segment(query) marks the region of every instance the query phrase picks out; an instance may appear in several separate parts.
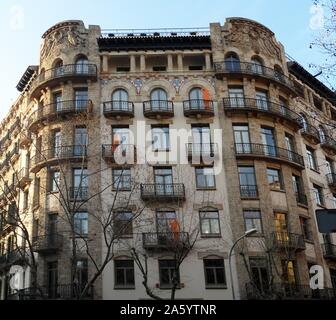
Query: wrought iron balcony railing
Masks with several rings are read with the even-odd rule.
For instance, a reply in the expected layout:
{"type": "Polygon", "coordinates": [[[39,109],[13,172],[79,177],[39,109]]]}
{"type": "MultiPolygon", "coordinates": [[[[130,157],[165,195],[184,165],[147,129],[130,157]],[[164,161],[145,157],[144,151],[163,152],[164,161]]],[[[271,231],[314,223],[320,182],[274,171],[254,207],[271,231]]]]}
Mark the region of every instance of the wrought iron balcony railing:
{"type": "Polygon", "coordinates": [[[184,114],[186,117],[197,116],[213,117],[214,115],[214,103],[212,100],[194,99],[192,100],[188,100],[183,102],[184,108],[184,114]]]}
{"type": "Polygon", "coordinates": [[[274,69],[263,66],[250,62],[241,62],[239,61],[235,62],[233,61],[227,62],[214,62],[215,73],[217,74],[217,77],[222,77],[226,75],[249,75],[255,77],[267,78],[280,84],[285,86],[291,90],[291,91],[296,93],[295,88],[293,81],[281,72],[274,69]]]}
{"type": "Polygon", "coordinates": [[[20,247],[8,252],[4,255],[0,256],[0,269],[6,269],[13,265],[23,265],[27,263],[28,259],[28,255],[26,249],[20,247]]]}
{"type": "Polygon", "coordinates": [[[166,201],[173,200],[185,200],[185,188],[184,184],[141,184],[141,196],[143,200],[152,200],[161,201],[168,200],[166,201]]]}
{"type": "Polygon", "coordinates": [[[198,164],[202,162],[206,162],[213,163],[215,157],[219,155],[218,144],[212,143],[188,143],[187,146],[188,159],[193,161],[193,163],[196,162],[195,164],[198,164]]]}
{"type": "Polygon", "coordinates": [[[320,136],[318,130],[313,126],[309,124],[303,124],[303,128],[301,130],[301,135],[303,136],[311,142],[315,144],[321,143],[320,142],[320,136]]]}
{"type": "Polygon", "coordinates": [[[284,119],[291,122],[296,128],[301,128],[302,126],[301,116],[287,107],[267,100],[246,98],[224,98],[223,101],[224,109],[229,112],[249,112],[254,111],[259,113],[268,114],[273,118],[275,117],[284,119]]]}
{"type": "Polygon", "coordinates": [[[44,71],[38,75],[34,82],[32,86],[31,93],[32,96],[35,96],[36,92],[44,86],[48,86],[51,87],[58,84],[61,81],[69,80],[76,81],[97,80],[97,66],[93,64],[69,64],[54,68],[44,71]]]}
{"type": "Polygon", "coordinates": [[[68,100],[66,101],[61,101],[52,103],[44,106],[35,111],[28,119],[28,126],[31,131],[36,131],[38,125],[46,121],[54,121],[61,120],[65,116],[87,113],[91,111],[89,107],[93,105],[91,100],[68,100]]]}
{"type": "Polygon", "coordinates": [[[326,175],[327,180],[328,184],[331,188],[336,188],[336,174],[334,173],[330,173],[326,175]]]}
{"type": "Polygon", "coordinates": [[[23,168],[19,171],[18,176],[18,186],[22,188],[29,184],[31,182],[30,173],[29,169],[27,168],[23,168]]]}
{"type": "Polygon", "coordinates": [[[145,117],[152,118],[158,118],[156,117],[163,118],[167,118],[174,117],[174,105],[172,101],[164,100],[149,100],[151,101],[147,101],[143,102],[143,112],[145,117]]]}
{"type": "Polygon", "coordinates": [[[129,101],[124,101],[118,100],[120,101],[113,100],[115,101],[105,102],[103,104],[103,110],[104,116],[108,118],[111,117],[126,117],[133,118],[134,116],[134,103],[129,101]]]}
{"type": "Polygon", "coordinates": [[[87,156],[87,146],[75,145],[65,146],[55,147],[51,149],[44,150],[40,152],[37,151],[37,154],[31,159],[32,167],[31,171],[34,171],[36,166],[40,166],[47,162],[52,161],[58,161],[75,159],[84,160],[87,156]]]}
{"type": "Polygon", "coordinates": [[[336,260],[336,245],[328,243],[323,243],[322,246],[323,255],[325,259],[336,260]]]}
{"type": "Polygon", "coordinates": [[[300,205],[308,206],[308,199],[306,195],[302,193],[296,193],[295,196],[296,194],[296,198],[297,204],[302,204],[300,205]]]}
{"type": "Polygon", "coordinates": [[[130,165],[135,163],[136,159],[136,149],[134,145],[130,144],[113,144],[111,145],[103,145],[102,148],[102,156],[106,161],[110,161],[115,164],[122,165],[128,164],[130,165]]]}
{"type": "Polygon", "coordinates": [[[190,246],[189,238],[189,234],[185,232],[160,232],[156,233],[143,233],[143,247],[148,250],[161,250],[178,249],[190,246]]]}
{"type": "Polygon", "coordinates": [[[25,148],[30,146],[32,142],[32,137],[30,132],[26,129],[25,129],[23,130],[22,130],[19,136],[19,144],[21,148],[25,148]]]}
{"type": "Polygon", "coordinates": [[[71,187],[70,190],[70,199],[73,201],[84,201],[88,200],[89,197],[88,192],[88,187],[71,187]]]}
{"type": "Polygon", "coordinates": [[[288,162],[297,166],[304,170],[305,165],[303,157],[295,152],[285,149],[270,145],[259,144],[251,143],[237,143],[235,146],[237,156],[243,156],[262,157],[266,157],[275,159],[288,162]]]}
{"type": "Polygon", "coordinates": [[[63,239],[62,235],[56,234],[47,234],[47,235],[36,237],[34,237],[32,243],[33,251],[42,254],[46,254],[50,253],[51,254],[56,252],[62,248],[63,243],[63,239]]]}
{"type": "Polygon", "coordinates": [[[261,288],[261,286],[254,283],[247,283],[246,286],[247,299],[252,300],[317,300],[336,300],[336,290],[332,288],[319,289],[313,290],[310,286],[306,285],[302,285],[286,283],[282,283],[264,284],[261,288]]]}
{"type": "Polygon", "coordinates": [[[291,233],[289,232],[275,232],[272,234],[274,246],[277,248],[281,249],[285,249],[297,251],[301,251],[306,249],[305,243],[303,235],[291,233]]]}
{"type": "Polygon", "coordinates": [[[254,199],[259,197],[258,187],[255,185],[241,185],[240,187],[241,197],[245,199],[254,199]]]}
{"type": "Polygon", "coordinates": [[[332,138],[328,136],[326,136],[322,139],[321,140],[321,147],[325,149],[325,150],[330,152],[334,154],[336,154],[336,141],[332,138]]]}

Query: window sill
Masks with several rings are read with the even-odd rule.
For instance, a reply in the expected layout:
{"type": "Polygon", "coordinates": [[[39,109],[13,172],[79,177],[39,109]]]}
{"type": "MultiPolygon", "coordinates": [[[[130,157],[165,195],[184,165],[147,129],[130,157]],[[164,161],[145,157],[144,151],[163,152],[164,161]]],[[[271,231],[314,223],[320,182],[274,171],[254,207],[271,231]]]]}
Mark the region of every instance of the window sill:
{"type": "Polygon", "coordinates": [[[219,239],[223,237],[220,235],[201,235],[201,238],[204,239],[216,239],[214,238],[219,239]]]}
{"type": "Polygon", "coordinates": [[[207,187],[209,188],[205,187],[198,187],[197,186],[196,191],[217,191],[217,188],[215,187],[207,187]]]}
{"type": "Polygon", "coordinates": [[[116,190],[118,189],[112,189],[113,192],[131,192],[131,189],[122,189],[116,190]]]}
{"type": "Polygon", "coordinates": [[[229,288],[225,285],[223,285],[219,286],[221,285],[215,286],[209,285],[204,288],[207,290],[226,290],[229,288]]]}
{"type": "Polygon", "coordinates": [[[327,209],[327,207],[321,204],[316,204],[317,207],[323,209],[327,209]]]}
{"type": "Polygon", "coordinates": [[[314,241],[309,239],[304,239],[304,242],[307,243],[314,245],[314,241]]]}
{"type": "Polygon", "coordinates": [[[135,286],[114,286],[114,290],[134,290],[136,289],[135,286]]]}
{"type": "MultiPolygon", "coordinates": [[[[162,290],[172,290],[173,286],[169,285],[159,285],[159,289],[162,290]]],[[[181,290],[183,286],[181,284],[176,287],[177,290],[181,290]]]]}
{"type": "Polygon", "coordinates": [[[248,200],[260,200],[260,198],[258,197],[241,197],[241,200],[247,201],[248,200]]]}
{"type": "Polygon", "coordinates": [[[308,205],[300,203],[297,203],[297,206],[307,209],[308,209],[308,205]]]}
{"type": "Polygon", "coordinates": [[[273,189],[271,187],[271,191],[274,192],[282,193],[286,193],[286,191],[285,190],[273,189]]]}
{"type": "Polygon", "coordinates": [[[318,174],[320,174],[320,171],[317,170],[313,168],[309,168],[310,170],[318,174]]]}

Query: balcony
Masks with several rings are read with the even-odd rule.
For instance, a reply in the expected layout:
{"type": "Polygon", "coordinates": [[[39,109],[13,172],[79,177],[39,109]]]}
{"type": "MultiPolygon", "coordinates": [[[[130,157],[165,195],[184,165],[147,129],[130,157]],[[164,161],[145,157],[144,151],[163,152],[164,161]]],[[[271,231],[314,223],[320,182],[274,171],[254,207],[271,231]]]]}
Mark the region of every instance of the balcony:
{"type": "Polygon", "coordinates": [[[30,172],[28,168],[23,168],[19,171],[18,176],[18,184],[19,188],[23,189],[28,185],[30,184],[32,180],[30,176],[30,172]]]}
{"type": "Polygon", "coordinates": [[[10,126],[9,132],[12,137],[16,137],[20,131],[21,129],[21,122],[19,118],[17,118],[11,127],[10,126]]]}
{"type": "Polygon", "coordinates": [[[302,128],[302,124],[300,115],[286,107],[282,105],[266,100],[255,99],[245,98],[224,98],[223,103],[226,114],[230,115],[234,113],[242,113],[260,115],[267,116],[273,119],[277,119],[286,122],[292,126],[297,130],[302,128]]]}
{"type": "Polygon", "coordinates": [[[336,190],[336,174],[334,173],[330,173],[326,175],[326,180],[327,178],[328,185],[331,189],[336,190]]]}
{"type": "Polygon", "coordinates": [[[199,100],[195,99],[197,100],[191,100],[185,101],[183,102],[184,108],[184,115],[187,117],[193,117],[200,118],[204,117],[206,118],[213,117],[215,113],[214,112],[214,105],[213,101],[209,100],[199,100]]]}
{"type": "Polygon", "coordinates": [[[235,144],[236,154],[237,158],[243,158],[262,159],[285,163],[293,166],[300,170],[304,170],[305,168],[304,160],[302,156],[292,151],[274,146],[261,144],[249,143],[242,144],[235,144]]]}
{"type": "Polygon", "coordinates": [[[80,202],[87,201],[89,198],[88,191],[88,187],[71,187],[70,190],[70,200],[72,201],[76,201],[80,202]]]}
{"type": "Polygon", "coordinates": [[[14,162],[19,158],[20,154],[20,149],[18,144],[16,144],[12,151],[9,152],[7,157],[10,162],[14,162]]]}
{"type": "Polygon", "coordinates": [[[77,162],[86,161],[87,155],[87,146],[70,145],[72,146],[65,146],[44,150],[36,154],[31,160],[31,172],[36,173],[41,170],[41,168],[47,165],[47,164],[52,165],[56,165],[61,162],[68,161],[77,162]]]}
{"type": "Polygon", "coordinates": [[[109,101],[111,102],[107,102],[103,103],[103,112],[105,117],[108,118],[118,118],[116,119],[123,118],[134,118],[134,103],[129,101],[109,101]]]}
{"type": "Polygon", "coordinates": [[[136,149],[134,145],[128,144],[113,144],[111,145],[103,145],[102,148],[102,156],[106,162],[110,162],[116,165],[124,165],[126,164],[131,165],[135,164],[136,160],[136,149]]]}
{"type": "Polygon", "coordinates": [[[38,75],[33,84],[31,90],[31,98],[38,98],[39,93],[42,89],[46,87],[51,88],[55,87],[59,85],[63,82],[71,81],[74,83],[85,83],[88,81],[97,81],[97,69],[96,65],[90,64],[82,65],[70,64],[59,67],[50,69],[45,71],[38,75]]]}
{"type": "MultiPolygon", "coordinates": [[[[8,297],[8,300],[24,300],[28,301],[33,300],[78,300],[80,297],[80,293],[84,290],[84,286],[83,288],[78,287],[78,285],[72,284],[68,284],[64,285],[58,285],[54,287],[44,286],[36,288],[27,288],[19,291],[12,295],[8,297]]],[[[89,300],[94,300],[94,290],[92,285],[85,296],[80,299],[89,300]]]]}
{"type": "Polygon", "coordinates": [[[190,248],[189,234],[185,232],[170,232],[166,233],[143,233],[143,245],[144,249],[149,250],[157,251],[172,250],[180,250],[184,248],[190,248]]]}
{"type": "Polygon", "coordinates": [[[256,185],[241,185],[240,188],[241,198],[244,199],[258,199],[259,195],[258,188],[256,185]]]}
{"type": "Polygon", "coordinates": [[[243,77],[250,78],[254,78],[266,83],[274,82],[278,85],[285,91],[297,97],[297,93],[294,84],[291,79],[290,79],[282,73],[271,68],[266,67],[258,65],[254,63],[248,62],[238,62],[220,62],[214,63],[216,76],[219,80],[229,76],[232,78],[237,78],[242,79],[243,77]]]}
{"type": "Polygon", "coordinates": [[[9,269],[11,266],[16,265],[24,265],[27,263],[28,255],[25,249],[23,248],[17,248],[12,251],[2,256],[0,256],[0,270],[9,269]]]}
{"type": "Polygon", "coordinates": [[[21,131],[19,138],[19,144],[20,148],[24,149],[29,148],[29,147],[32,143],[32,139],[31,134],[28,130],[25,129],[21,131]]]}
{"type": "Polygon", "coordinates": [[[320,136],[318,130],[313,126],[308,124],[304,124],[303,128],[301,130],[301,135],[307,140],[312,143],[316,145],[320,143],[320,136]]]}
{"type": "Polygon", "coordinates": [[[303,235],[296,234],[287,232],[274,232],[272,235],[274,247],[279,249],[280,250],[291,250],[295,252],[298,251],[302,251],[306,249],[303,235]]]}
{"type": "Polygon", "coordinates": [[[295,196],[296,196],[296,200],[298,205],[302,205],[307,207],[308,205],[308,199],[306,195],[302,193],[296,193],[295,196]]]}
{"type": "Polygon", "coordinates": [[[325,259],[330,260],[336,261],[336,245],[328,243],[324,243],[326,244],[322,244],[322,249],[323,255],[325,259]]]}
{"type": "Polygon", "coordinates": [[[187,144],[188,161],[189,160],[194,165],[204,164],[211,165],[213,164],[215,159],[219,156],[218,144],[210,143],[203,143],[199,144],[193,143],[187,144]]]}
{"type": "Polygon", "coordinates": [[[56,253],[61,250],[63,243],[63,238],[61,235],[57,234],[51,234],[47,235],[33,238],[33,239],[32,243],[33,251],[43,255],[52,254],[56,253]]]}
{"type": "Polygon", "coordinates": [[[184,184],[141,184],[141,198],[145,201],[151,200],[158,201],[185,201],[185,188],[184,184]]]}
{"type": "Polygon", "coordinates": [[[315,290],[311,289],[311,287],[307,285],[302,285],[286,283],[273,283],[272,285],[264,284],[264,288],[260,288],[254,283],[247,283],[246,286],[247,299],[250,300],[336,300],[336,290],[332,288],[319,289],[315,290]]]}
{"type": "Polygon", "coordinates": [[[153,119],[159,119],[164,118],[162,119],[170,118],[174,117],[174,105],[172,101],[162,100],[150,100],[152,101],[147,101],[143,102],[143,112],[145,117],[153,119]]]}
{"type": "Polygon", "coordinates": [[[80,114],[85,115],[91,112],[92,104],[92,100],[69,100],[67,101],[62,101],[43,106],[36,111],[29,117],[28,122],[28,127],[31,132],[37,132],[39,128],[49,123],[57,121],[62,121],[69,118],[80,114]]]}
{"type": "Polygon", "coordinates": [[[332,138],[328,136],[325,136],[321,142],[321,147],[328,153],[334,155],[336,155],[336,141],[332,138]]]}

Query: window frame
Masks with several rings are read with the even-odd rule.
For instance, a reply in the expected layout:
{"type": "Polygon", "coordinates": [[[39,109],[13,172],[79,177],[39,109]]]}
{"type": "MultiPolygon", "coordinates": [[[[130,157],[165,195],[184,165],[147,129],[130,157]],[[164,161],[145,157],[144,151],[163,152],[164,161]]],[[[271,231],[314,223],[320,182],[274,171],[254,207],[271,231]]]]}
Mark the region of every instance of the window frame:
{"type": "Polygon", "coordinates": [[[123,232],[119,232],[119,237],[125,239],[125,238],[130,239],[132,239],[134,235],[133,230],[134,213],[130,210],[126,210],[120,211],[122,210],[118,211],[114,211],[114,217],[113,228],[115,232],[117,225],[121,225],[120,229],[124,228],[123,232]],[[128,219],[124,218],[124,219],[121,218],[125,215],[129,215],[131,217],[128,219]]]}
{"type": "Polygon", "coordinates": [[[247,229],[247,225],[246,223],[248,219],[251,220],[252,220],[253,228],[257,229],[258,232],[251,237],[258,237],[263,236],[264,232],[263,222],[262,219],[262,215],[261,210],[257,209],[243,209],[243,214],[245,231],[249,231],[251,229],[247,229]],[[249,213],[257,213],[259,214],[259,218],[249,218],[244,215],[248,214],[249,213]],[[254,222],[254,220],[259,220],[260,226],[260,230],[257,228],[254,222]]]}
{"type": "Polygon", "coordinates": [[[74,213],[74,229],[75,237],[78,238],[84,238],[88,237],[89,231],[89,215],[87,211],[79,211],[74,213]],[[76,225],[76,221],[79,222],[80,228],[80,232],[78,232],[78,228],[77,230],[78,225],[76,225]],[[76,216],[80,215],[83,215],[86,214],[86,216],[85,218],[81,217],[79,218],[76,216]],[[84,233],[83,231],[84,229],[84,233]]]}
{"type": "Polygon", "coordinates": [[[132,190],[132,173],[130,168],[126,168],[122,169],[113,168],[112,171],[112,191],[115,191],[128,192],[132,190]],[[117,171],[121,171],[119,175],[115,175],[116,170],[117,171]],[[116,180],[117,177],[120,177],[120,183],[117,181],[116,180]],[[119,183],[119,188],[116,187],[115,183],[119,183]],[[127,182],[127,179],[129,179],[129,182],[127,182]],[[129,183],[129,186],[127,186],[127,183],[129,183]],[[128,173],[129,171],[129,175],[128,173]]]}
{"type": "Polygon", "coordinates": [[[133,290],[136,288],[135,283],[135,269],[134,260],[130,259],[115,259],[114,262],[114,289],[117,290],[133,290]],[[123,270],[123,278],[124,282],[125,283],[121,284],[117,282],[118,277],[117,276],[117,271],[119,270],[123,270]],[[127,271],[132,271],[133,269],[133,284],[127,284],[127,271]],[[130,266],[117,266],[118,261],[119,262],[132,262],[132,267],[130,266]]]}
{"type": "Polygon", "coordinates": [[[219,210],[211,209],[205,210],[207,209],[204,209],[199,211],[200,228],[201,234],[201,238],[222,238],[221,226],[219,210]],[[212,232],[212,226],[211,221],[213,220],[217,220],[218,226],[218,233],[216,233],[212,232]],[[208,221],[208,222],[210,233],[204,233],[203,227],[203,223],[205,220],[208,221]],[[217,218],[207,217],[202,216],[202,215],[207,214],[212,214],[210,213],[215,213],[217,214],[217,218]]]}
{"type": "Polygon", "coordinates": [[[196,189],[199,190],[215,190],[217,189],[216,184],[216,176],[214,172],[214,168],[212,167],[195,167],[195,171],[196,189]],[[202,185],[199,185],[198,177],[200,176],[204,177],[204,179],[205,185],[201,186],[202,185]],[[213,174],[211,175],[204,175],[204,171],[206,170],[209,169],[213,171],[213,174]],[[207,177],[213,177],[209,179],[214,179],[213,180],[213,186],[209,186],[208,181],[209,180],[207,177]],[[198,173],[200,169],[201,171],[202,169],[202,174],[198,173]]]}
{"type": "MultiPolygon", "coordinates": [[[[267,180],[271,190],[274,191],[285,191],[284,183],[283,178],[282,170],[280,169],[268,167],[266,169],[267,176],[267,180]],[[277,175],[279,182],[279,189],[277,188],[272,187],[272,185],[269,180],[269,177],[272,176],[273,178],[276,177],[276,176],[269,173],[270,169],[272,171],[276,171],[278,175],[277,175]]],[[[274,184],[274,178],[273,180],[273,186],[274,184]]]]}
{"type": "MultiPolygon", "coordinates": [[[[175,270],[175,267],[168,266],[162,267],[161,264],[165,262],[175,262],[176,265],[177,261],[173,259],[160,259],[158,260],[159,268],[159,275],[160,289],[171,289],[173,286],[172,280],[173,276],[171,272],[175,270]],[[168,284],[162,282],[162,269],[167,270],[168,270],[169,282],[168,284]]],[[[179,267],[177,271],[178,283],[178,288],[180,288],[181,284],[180,269],[179,267]]]]}
{"type": "Polygon", "coordinates": [[[227,280],[225,264],[225,260],[222,258],[214,258],[208,257],[210,258],[204,258],[203,261],[203,265],[205,284],[205,288],[208,289],[226,289],[228,288],[227,284],[227,280]],[[206,261],[221,261],[224,265],[220,267],[210,266],[212,267],[206,266],[206,261]],[[223,284],[219,284],[217,280],[217,273],[216,271],[220,268],[223,272],[224,283],[223,284]],[[208,283],[207,270],[211,270],[213,271],[213,275],[215,279],[215,283],[213,284],[208,283]]]}

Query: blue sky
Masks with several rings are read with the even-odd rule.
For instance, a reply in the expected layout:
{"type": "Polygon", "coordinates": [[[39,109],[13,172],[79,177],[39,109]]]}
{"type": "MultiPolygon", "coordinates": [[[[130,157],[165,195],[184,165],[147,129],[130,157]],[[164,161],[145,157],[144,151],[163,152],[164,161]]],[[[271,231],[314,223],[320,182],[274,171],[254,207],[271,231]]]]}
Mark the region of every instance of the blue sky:
{"type": "Polygon", "coordinates": [[[306,67],[311,63],[317,63],[323,59],[320,53],[309,49],[309,45],[315,33],[309,27],[311,17],[310,10],[313,0],[272,0],[171,0],[167,1],[159,0],[98,0],[94,1],[72,0],[59,0],[55,1],[45,0],[23,0],[19,1],[7,0],[0,0],[0,35],[2,43],[0,65],[0,118],[1,120],[20,93],[14,88],[28,65],[38,64],[41,36],[49,27],[58,22],[69,19],[76,19],[83,20],[86,25],[92,24],[99,25],[105,29],[128,28],[201,27],[208,26],[210,22],[220,22],[222,25],[226,17],[238,16],[254,19],[270,28],[284,45],[288,53],[306,67]]]}

